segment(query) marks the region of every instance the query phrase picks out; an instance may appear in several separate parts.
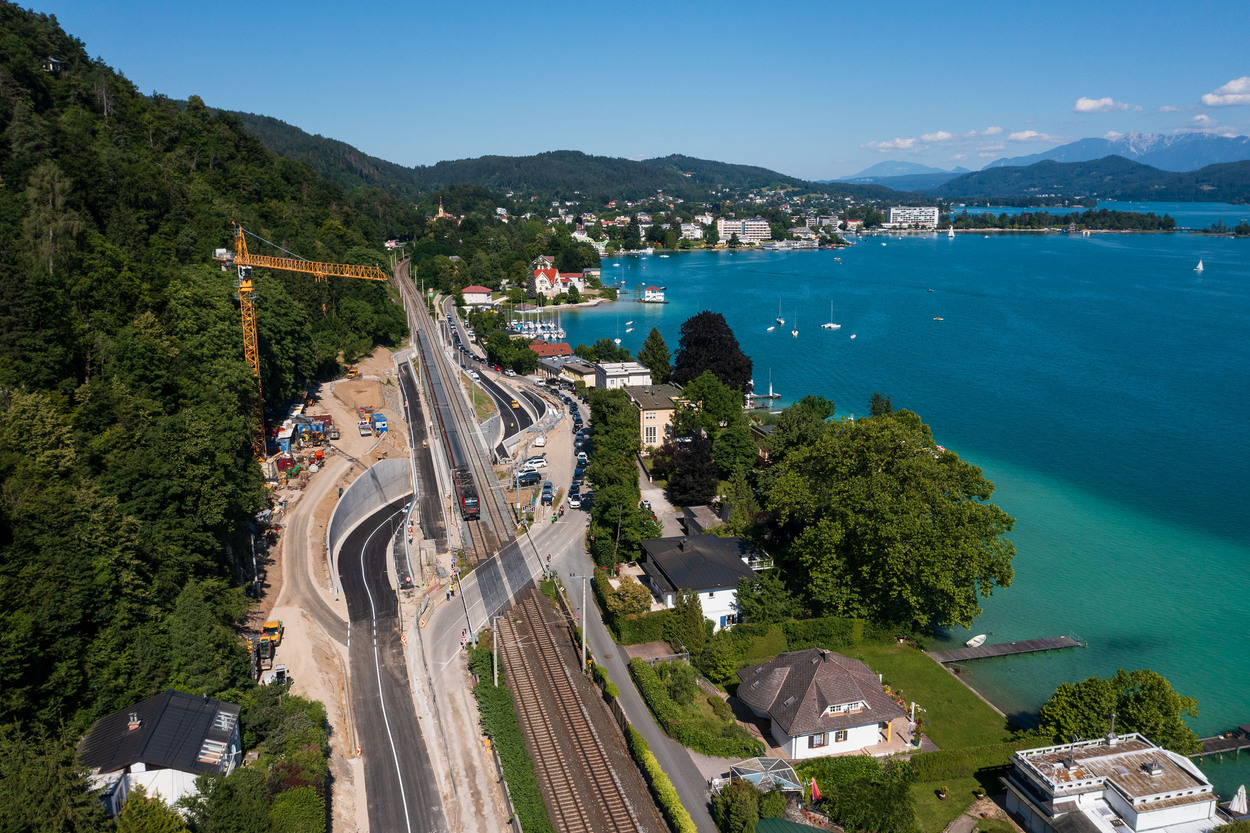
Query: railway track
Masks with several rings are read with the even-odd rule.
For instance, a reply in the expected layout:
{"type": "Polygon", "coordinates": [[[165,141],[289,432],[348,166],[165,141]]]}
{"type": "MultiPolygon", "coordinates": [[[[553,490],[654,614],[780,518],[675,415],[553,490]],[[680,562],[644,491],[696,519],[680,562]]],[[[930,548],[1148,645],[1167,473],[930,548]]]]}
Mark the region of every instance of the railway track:
{"type": "Polygon", "coordinates": [[[571,672],[561,657],[542,606],[547,603],[536,589],[531,589],[499,624],[498,645],[511,684],[518,713],[546,791],[556,830],[592,833],[637,833],[643,829],[605,752],[604,747],[580,699],[571,672]]]}

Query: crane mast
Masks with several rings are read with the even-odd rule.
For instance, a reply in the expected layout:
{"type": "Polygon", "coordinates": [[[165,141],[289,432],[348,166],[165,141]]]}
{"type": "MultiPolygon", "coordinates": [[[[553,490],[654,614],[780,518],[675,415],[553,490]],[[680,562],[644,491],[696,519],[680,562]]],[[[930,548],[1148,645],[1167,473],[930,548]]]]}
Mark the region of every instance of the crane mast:
{"type": "Polygon", "coordinates": [[[241,225],[235,224],[235,252],[220,249],[215,252],[214,259],[223,262],[223,270],[233,263],[237,268],[236,287],[240,303],[245,359],[257,382],[257,395],[253,407],[253,418],[256,424],[252,440],[253,454],[263,461],[267,450],[264,428],[263,392],[261,388],[260,365],[255,310],[256,293],[252,273],[253,266],[313,275],[316,281],[321,282],[330,277],[345,277],[385,282],[390,277],[378,267],[311,261],[295,257],[287,258],[253,254],[248,251],[245,234],[250,234],[241,225]]]}

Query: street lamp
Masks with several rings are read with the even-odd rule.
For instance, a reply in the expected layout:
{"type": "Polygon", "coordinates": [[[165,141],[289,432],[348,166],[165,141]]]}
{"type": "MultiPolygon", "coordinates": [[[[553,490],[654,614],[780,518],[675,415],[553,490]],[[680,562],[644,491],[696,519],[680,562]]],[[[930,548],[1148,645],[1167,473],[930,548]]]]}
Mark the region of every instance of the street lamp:
{"type": "Polygon", "coordinates": [[[581,611],[581,625],[582,633],[581,656],[581,665],[583,672],[586,670],[586,643],[587,635],[586,594],[587,582],[593,576],[577,575],[570,574],[570,579],[581,579],[583,582],[583,587],[581,611]]]}

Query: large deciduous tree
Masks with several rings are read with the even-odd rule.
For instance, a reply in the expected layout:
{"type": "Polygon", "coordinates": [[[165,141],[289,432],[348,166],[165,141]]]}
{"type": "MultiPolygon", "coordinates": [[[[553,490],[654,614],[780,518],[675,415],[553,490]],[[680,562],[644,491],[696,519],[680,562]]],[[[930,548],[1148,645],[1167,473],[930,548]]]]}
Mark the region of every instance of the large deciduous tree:
{"type": "Polygon", "coordinates": [[[682,324],[678,350],[675,356],[672,380],[679,385],[684,385],[697,378],[706,371],[710,370],[726,385],[743,393],[750,384],[753,366],[751,359],[743,353],[732,331],[721,314],[708,311],[697,314],[682,324]]]}
{"type": "Polygon", "coordinates": [[[807,577],[807,600],[814,611],[827,615],[862,616],[885,622],[926,629],[945,624],[969,625],[980,612],[979,598],[1011,583],[1014,548],[1004,537],[1015,521],[988,501],[994,488],[978,468],[960,460],[954,452],[937,450],[928,427],[914,414],[906,410],[868,420],[830,423],[810,445],[792,448],[778,468],[765,502],[777,519],[784,558],[807,577]]]}
{"type": "Polygon", "coordinates": [[[1197,701],[1176,692],[1166,678],[1150,669],[1130,671],[1120,670],[1110,680],[1092,676],[1080,683],[1062,683],[1039,712],[1039,729],[1057,742],[1068,743],[1076,738],[1089,739],[1099,738],[1111,730],[1112,714],[1116,715],[1116,727],[1121,730],[1138,732],[1167,749],[1186,755],[1199,751],[1201,745],[1195,733],[1184,721],[1184,717],[1196,717],[1198,713],[1197,701]]]}

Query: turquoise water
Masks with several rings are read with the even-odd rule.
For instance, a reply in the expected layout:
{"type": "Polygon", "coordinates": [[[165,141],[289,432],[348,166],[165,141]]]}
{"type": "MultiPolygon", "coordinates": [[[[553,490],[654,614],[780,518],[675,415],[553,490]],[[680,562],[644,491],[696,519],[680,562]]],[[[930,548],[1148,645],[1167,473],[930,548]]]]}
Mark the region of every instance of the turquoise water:
{"type": "MultiPolygon", "coordinates": [[[[1129,668],[1154,668],[1199,702],[1202,712],[1191,725],[1204,736],[1250,720],[1250,640],[1250,508],[1247,503],[1247,415],[1250,403],[1250,241],[1176,235],[1010,235],[866,239],[843,251],[690,253],[604,261],[604,279],[667,286],[667,306],[623,301],[563,316],[572,344],[614,336],[635,353],[653,325],[675,351],[681,322],[703,308],[722,312],[754,363],[757,390],[767,389],[769,375],[784,404],[810,392],[831,397],[841,414],[866,413],[871,393],[880,391],[926,418],[939,442],[982,468],[997,486],[994,501],[1015,517],[1016,581],[985,601],[975,632],[993,632],[995,642],[1071,633],[1090,643],[1085,649],[968,664],[968,679],[1007,713],[1032,714],[1060,683],[1129,668]],[[838,331],[822,331],[832,299],[838,331]],[[770,333],[780,299],[787,324],[770,333]]],[[[1238,763],[1203,765],[1223,793],[1250,779],[1250,755],[1238,763]]]]}

